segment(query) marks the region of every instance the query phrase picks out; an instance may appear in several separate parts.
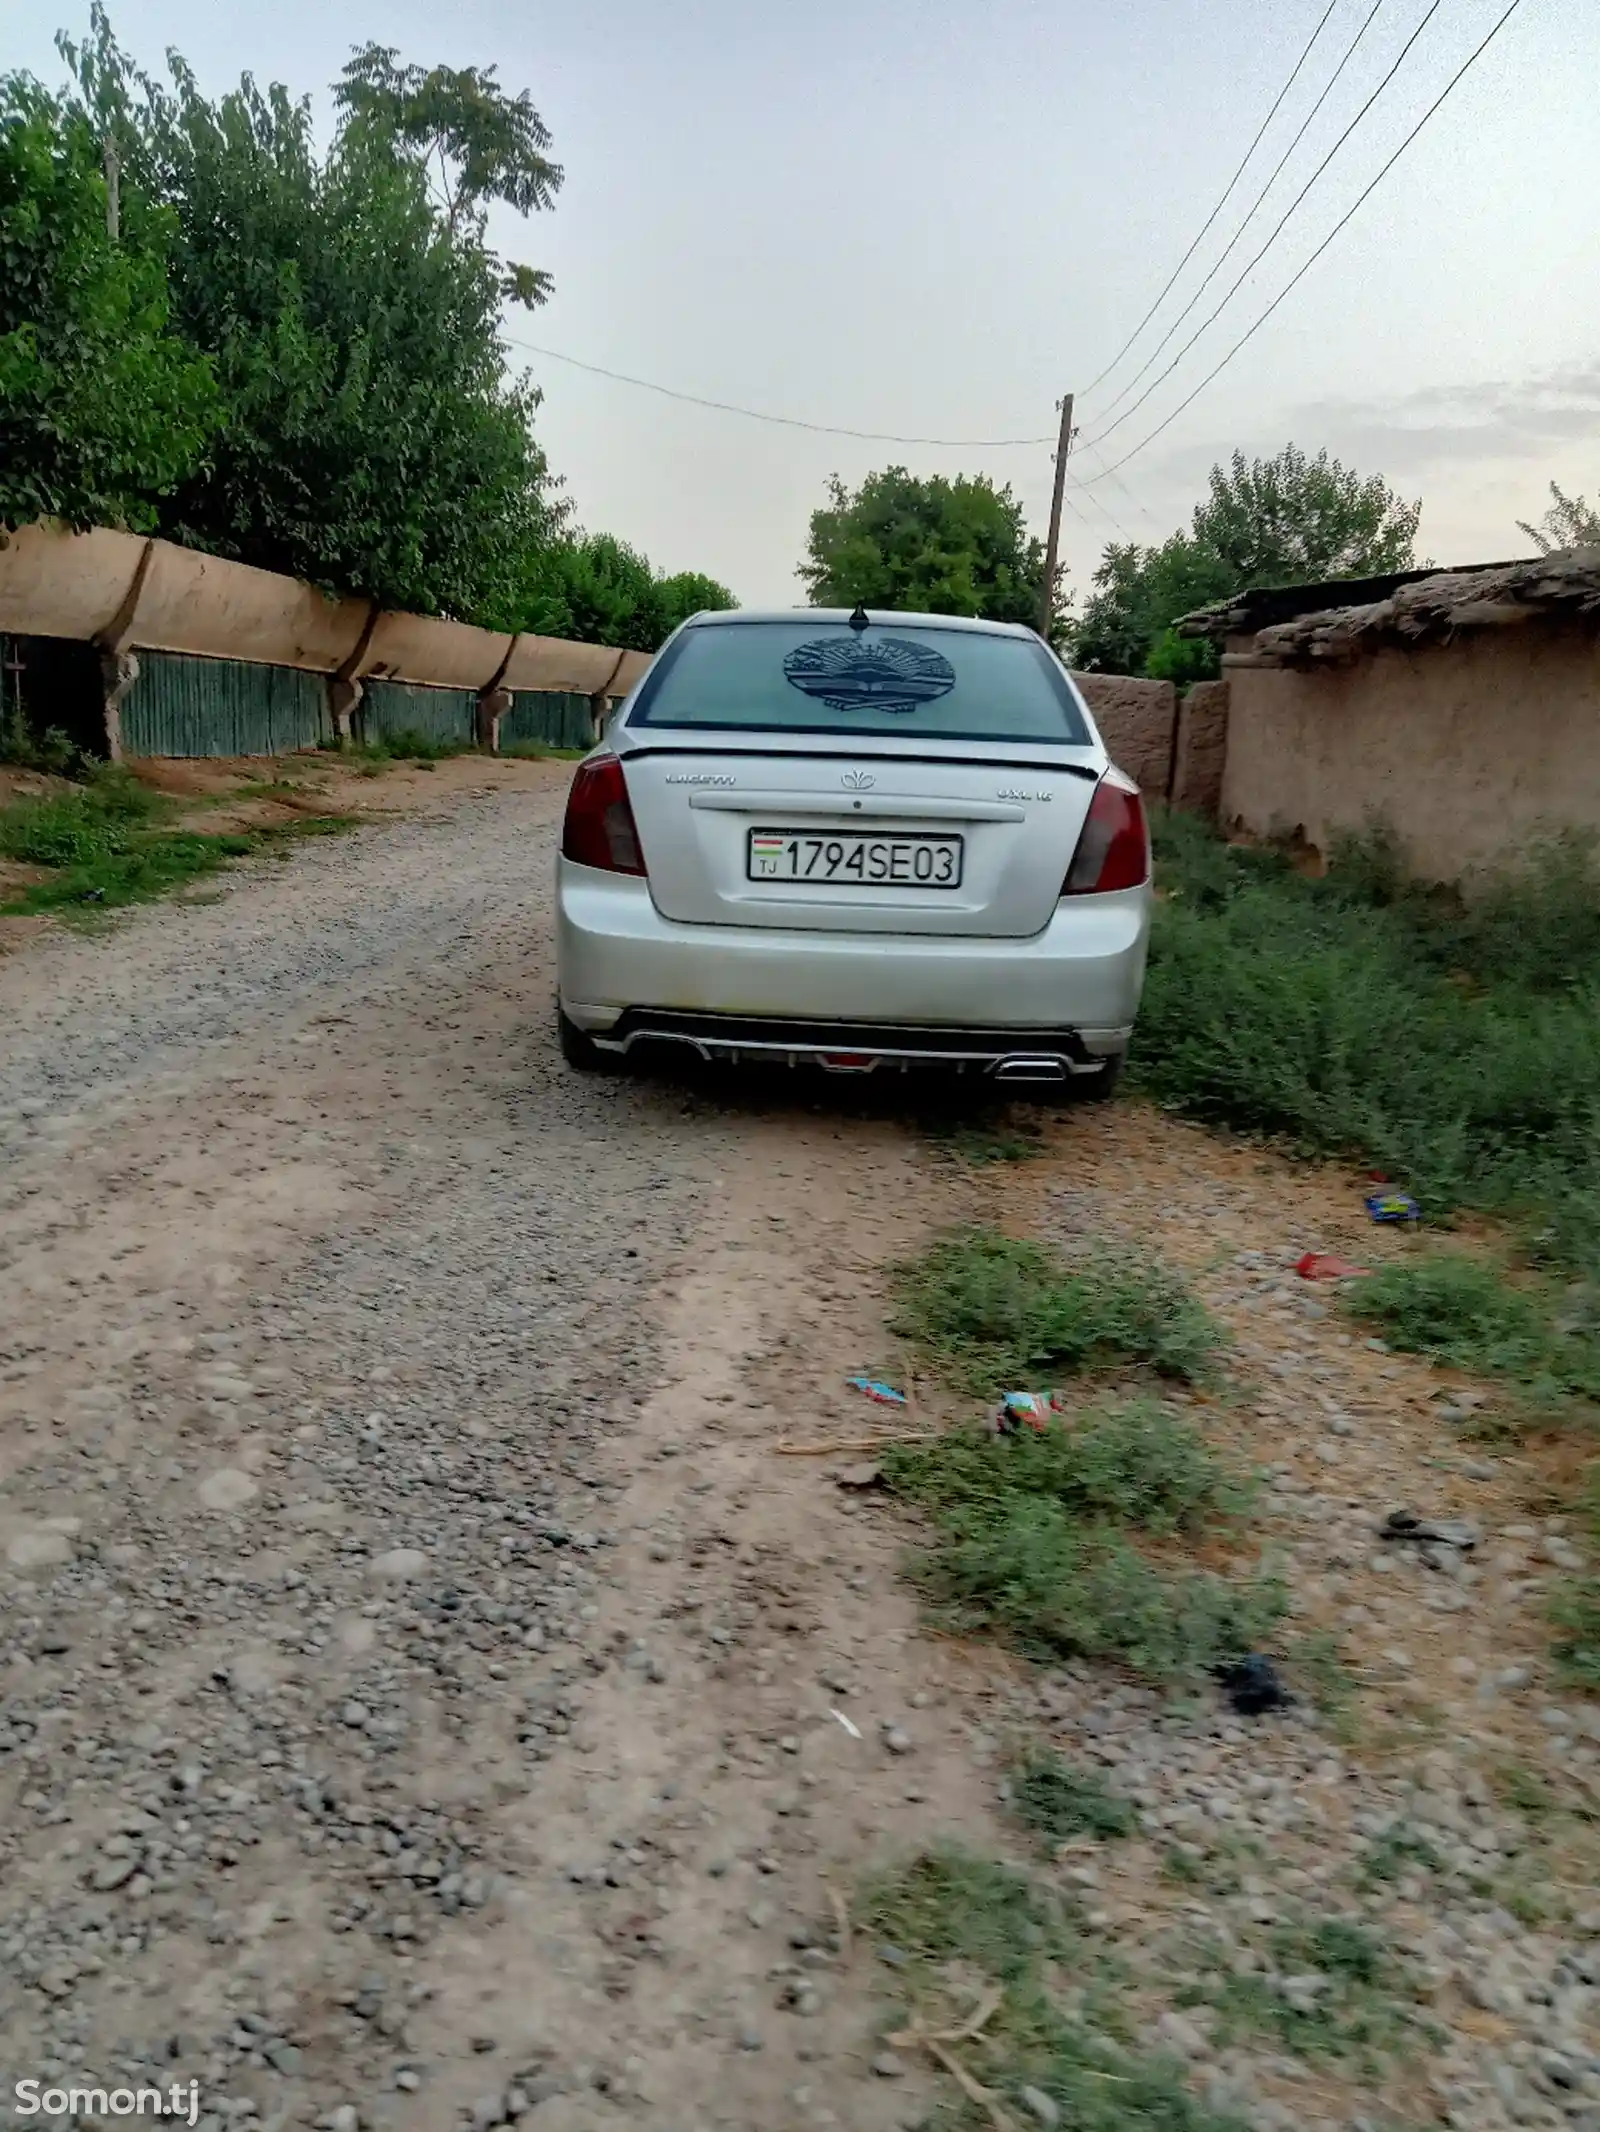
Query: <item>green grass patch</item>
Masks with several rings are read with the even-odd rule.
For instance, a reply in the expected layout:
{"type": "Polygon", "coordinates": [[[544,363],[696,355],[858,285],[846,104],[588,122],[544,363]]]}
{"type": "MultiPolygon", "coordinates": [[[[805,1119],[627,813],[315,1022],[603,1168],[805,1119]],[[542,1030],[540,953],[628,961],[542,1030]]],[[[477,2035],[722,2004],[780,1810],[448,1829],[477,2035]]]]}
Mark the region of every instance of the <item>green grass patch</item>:
{"type": "MultiPolygon", "coordinates": [[[[857,1900],[855,1922],[870,1943],[896,1950],[894,1975],[904,2014],[936,2032],[957,2025],[986,1987],[1001,1986],[1001,2001],[978,2039],[952,2047],[968,2072],[1021,2122],[1038,2121],[1020,2096],[1027,2087],[1050,2097],[1073,2132],[1243,2132],[1238,2120],[1211,2113],[1189,2094],[1174,2061],[1126,2046],[1130,2024],[1106,1965],[1058,1898],[1017,1870],[951,1847],[927,1851],[870,1884],[857,1900]]],[[[944,2126],[990,2127],[989,2113],[952,2089],[944,2126]]]]}
{"type": "Polygon", "coordinates": [[[894,1447],[881,1462],[889,1483],[928,1509],[936,1542],[912,1564],[913,1577],[939,1617],[956,1630],[997,1633],[1041,1659],[1072,1655],[1119,1661],[1145,1680],[1188,1685],[1261,1645],[1285,1612],[1285,1593],[1275,1579],[1232,1579],[1154,1561],[1132,1544],[1127,1533],[1191,1537],[1243,1511],[1250,1485],[1224,1468],[1193,1427],[1151,1401],[1133,1401],[1089,1413],[1081,1425],[998,1437],[986,1431],[955,1432],[933,1444],[894,1447]]]}
{"type": "Polygon", "coordinates": [[[502,758],[529,760],[556,760],[574,762],[581,760],[591,752],[590,747],[561,747],[530,741],[504,743],[498,752],[502,758]]]}
{"type": "Polygon", "coordinates": [[[0,856],[46,870],[45,878],[18,890],[0,909],[9,914],[55,912],[63,916],[84,916],[165,896],[259,849],[307,835],[331,833],[351,824],[349,817],[307,817],[274,829],[227,834],[203,833],[168,826],[176,803],[148,790],[123,770],[103,767],[73,792],[0,807],[0,856]]]}
{"type": "Polygon", "coordinates": [[[1124,1523],[1152,1533],[1197,1535],[1214,1521],[1243,1514],[1254,1497],[1253,1483],[1224,1465],[1195,1426],[1150,1397],[1103,1402],[1075,1417],[1059,1417],[1042,1433],[1025,1426],[1003,1438],[986,1429],[954,1432],[926,1445],[899,1445],[885,1453],[884,1469],[891,1482],[937,1512],[998,1509],[1018,1496],[1051,1499],[1076,1523],[1124,1523]]]}
{"type": "Polygon", "coordinates": [[[1210,1381],[1224,1334],[1180,1278],[1152,1262],[1102,1256],[1073,1267],[1037,1245],[1016,1240],[990,1229],[972,1228],[941,1238],[919,1257],[896,1268],[892,1330],[915,1344],[943,1378],[965,1389],[991,1396],[1085,1373],[1145,1368],[1165,1377],[1194,1382],[1210,1381]]]}
{"type": "Polygon", "coordinates": [[[1112,1790],[1098,1773],[1072,1767],[1050,1749],[1034,1749],[1020,1758],[1009,1775],[1010,1802],[1018,1817],[1051,1846],[1081,1838],[1104,1840],[1129,1836],[1135,1832],[1140,1822],[1134,1803],[1112,1790]]]}
{"type": "Polygon", "coordinates": [[[464,739],[444,739],[427,735],[415,729],[402,729],[391,733],[377,735],[345,751],[348,759],[373,764],[403,762],[424,766],[478,751],[476,741],[464,739]]]}
{"type": "Polygon", "coordinates": [[[1379,1330],[1390,1345],[1468,1372],[1510,1380],[1536,1406],[1574,1399],[1600,1403],[1600,1322],[1588,1291],[1576,1291],[1563,1299],[1539,1284],[1514,1284],[1502,1268],[1462,1252],[1431,1252],[1378,1269],[1369,1278],[1348,1284],[1341,1300],[1349,1314],[1379,1330]]]}
{"type": "Polygon", "coordinates": [[[1190,818],[1172,816],[1158,826],[1158,880],[1165,892],[1154,926],[1150,970],[1131,1064],[1137,1082],[1164,1104],[1203,1120],[1282,1137],[1306,1152],[1374,1161],[1419,1196],[1430,1219],[1470,1209],[1517,1221],[1532,1252],[1554,1264],[1582,1271],[1600,1258],[1600,1099],[1591,1065],[1600,1048],[1600,861],[1592,844],[1573,837],[1544,847],[1469,897],[1408,883],[1391,846],[1375,836],[1339,850],[1324,881],[1304,880],[1278,854],[1231,849],[1190,818]]]}
{"type": "Polygon", "coordinates": [[[1029,1127],[1008,1122],[1004,1117],[962,1116],[936,1112],[921,1120],[923,1133],[940,1149],[977,1168],[1036,1159],[1043,1151],[1042,1133],[1036,1124],[1029,1127]]]}
{"type": "Polygon", "coordinates": [[[1397,1820],[1371,1841],[1357,1863],[1355,1870],[1357,1881],[1368,1887],[1391,1884],[1418,1869],[1432,1873],[1442,1870],[1444,1862],[1434,1845],[1403,1820],[1397,1820]]]}
{"type": "MultiPolygon", "coordinates": [[[[1574,1687],[1600,1694],[1600,1572],[1592,1568],[1563,1577],[1549,1598],[1548,1611],[1554,1637],[1554,1655],[1563,1678],[1574,1687]]],[[[1592,1560],[1600,1560],[1600,1464],[1590,1464],[1581,1506],[1583,1524],[1582,1537],[1592,1560]]]]}
{"type": "Polygon", "coordinates": [[[1237,1952],[1210,1938],[1195,1942],[1188,1967],[1199,1979],[1180,1992],[1180,2004],[1209,2004],[1217,2015],[1213,2039],[1223,2049],[1250,2037],[1268,2037],[1300,2058],[1354,2058],[1362,2074],[1372,2080],[1417,2038],[1417,1982],[1361,1921],[1331,1916],[1283,1923],[1271,1928],[1243,1964],[1237,1952]]]}

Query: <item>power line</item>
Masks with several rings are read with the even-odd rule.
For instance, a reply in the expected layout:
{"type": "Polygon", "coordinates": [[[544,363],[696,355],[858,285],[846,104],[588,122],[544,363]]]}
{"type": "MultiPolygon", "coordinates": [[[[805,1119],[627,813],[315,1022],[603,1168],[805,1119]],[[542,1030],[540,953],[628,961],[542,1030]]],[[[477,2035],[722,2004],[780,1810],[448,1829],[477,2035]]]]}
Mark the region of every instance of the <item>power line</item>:
{"type": "Polygon", "coordinates": [[[1329,1],[1289,76],[1280,89],[1244,156],[1207,218],[1145,315],[1103,369],[1086,387],[1084,396],[1095,390],[1117,366],[1155,315],[1237,186],[1266,132],[1314,49],[1340,0],[1329,1]]]}
{"type": "Polygon", "coordinates": [[[1090,477],[1093,482],[1112,476],[1165,431],[1216,378],[1268,320],[1357,213],[1516,12],[1523,0],[1509,0],[1509,5],[1349,209],[1332,228],[1276,298],[1184,400],[1136,446],[1107,468],[1105,475],[1090,477]]]}
{"type": "Polygon", "coordinates": [[[1431,0],[1427,10],[1390,67],[1308,179],[1257,253],[1252,257],[1216,307],[1184,343],[1169,363],[1125,410],[1100,430],[1091,442],[1101,442],[1123,424],[1146,402],[1221,314],[1272,246],[1350,135],[1395,76],[1410,51],[1444,1],[1431,0]]]}
{"type": "Polygon", "coordinates": [[[511,345],[547,359],[559,361],[579,370],[686,403],[764,423],[798,429],[813,433],[895,444],[965,449],[988,449],[1034,447],[1055,442],[1052,437],[967,439],[909,436],[834,426],[757,410],[696,395],[575,358],[570,355],[508,336],[511,345]]]}
{"type": "Polygon", "coordinates": [[[1138,371],[1111,401],[1105,412],[1108,416],[1140,382],[1195,308],[1240,241],[1349,64],[1386,1],[1375,0],[1322,91],[1229,240],[1138,371]]]}
{"type": "MultiPolygon", "coordinates": [[[[1082,448],[1091,450],[1108,478],[1113,479],[1132,505],[1146,521],[1154,527],[1158,524],[1153,515],[1116,471],[1114,467],[1108,466],[1102,453],[1091,444],[1082,448]]],[[[1095,501],[1093,489],[1085,485],[1082,491],[1095,501]]]]}

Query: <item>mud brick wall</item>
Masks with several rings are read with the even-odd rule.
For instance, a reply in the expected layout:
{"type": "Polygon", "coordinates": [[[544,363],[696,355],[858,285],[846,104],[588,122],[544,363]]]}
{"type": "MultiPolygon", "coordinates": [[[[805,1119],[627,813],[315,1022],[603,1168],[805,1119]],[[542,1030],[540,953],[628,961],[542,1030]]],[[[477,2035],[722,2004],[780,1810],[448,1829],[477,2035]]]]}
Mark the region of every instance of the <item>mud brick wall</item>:
{"type": "Polygon", "coordinates": [[[1230,683],[1224,679],[1197,683],[1191,687],[1178,706],[1177,737],[1169,802],[1175,808],[1215,820],[1219,814],[1227,753],[1230,683]]]}
{"type": "Polygon", "coordinates": [[[1161,800],[1166,796],[1172,765],[1178,709],[1176,690],[1171,682],[1129,676],[1076,672],[1073,677],[1087,702],[1113,761],[1137,783],[1148,799],[1161,800]]]}

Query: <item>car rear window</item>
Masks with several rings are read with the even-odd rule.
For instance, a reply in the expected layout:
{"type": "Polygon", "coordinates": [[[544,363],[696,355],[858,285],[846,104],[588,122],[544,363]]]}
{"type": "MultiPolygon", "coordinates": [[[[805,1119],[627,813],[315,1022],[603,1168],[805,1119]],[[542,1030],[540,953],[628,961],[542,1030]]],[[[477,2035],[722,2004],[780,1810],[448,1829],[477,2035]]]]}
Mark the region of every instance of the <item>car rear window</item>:
{"type": "Polygon", "coordinates": [[[842,621],[790,619],[690,627],[669,646],[645,679],[627,722],[634,726],[830,735],[851,734],[1087,746],[1090,736],[1069,682],[1038,640],[898,622],[891,616],[857,629],[842,621]]]}

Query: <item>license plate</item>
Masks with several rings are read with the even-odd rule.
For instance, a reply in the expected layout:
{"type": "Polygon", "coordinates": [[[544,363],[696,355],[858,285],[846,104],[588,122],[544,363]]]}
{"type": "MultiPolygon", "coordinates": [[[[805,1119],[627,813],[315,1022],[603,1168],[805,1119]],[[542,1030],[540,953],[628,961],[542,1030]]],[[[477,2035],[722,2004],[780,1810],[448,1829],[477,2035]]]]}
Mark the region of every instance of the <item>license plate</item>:
{"type": "Polygon", "coordinates": [[[781,829],[749,831],[746,875],[753,881],[892,888],[909,887],[955,889],[961,885],[963,862],[962,837],[850,832],[826,833],[781,829]]]}

